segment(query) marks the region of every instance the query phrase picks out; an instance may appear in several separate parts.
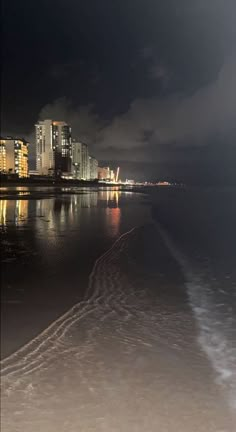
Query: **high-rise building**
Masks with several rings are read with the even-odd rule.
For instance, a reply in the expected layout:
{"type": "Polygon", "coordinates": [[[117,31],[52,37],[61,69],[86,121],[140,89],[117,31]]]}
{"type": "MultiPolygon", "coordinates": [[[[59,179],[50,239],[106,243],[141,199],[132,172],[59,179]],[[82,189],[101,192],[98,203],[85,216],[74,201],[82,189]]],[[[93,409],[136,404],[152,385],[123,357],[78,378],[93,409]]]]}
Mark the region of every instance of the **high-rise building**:
{"type": "Polygon", "coordinates": [[[50,119],[48,120],[40,121],[35,125],[36,135],[36,168],[39,174],[42,175],[67,173],[71,171],[71,160],[72,156],[71,137],[71,129],[69,125],[62,121],[55,121],[50,119]]]}
{"type": "Polygon", "coordinates": [[[89,173],[90,180],[96,180],[98,177],[98,162],[94,157],[90,156],[89,157],[89,163],[90,175],[89,173]]]}
{"type": "Polygon", "coordinates": [[[28,143],[23,139],[14,138],[10,137],[0,139],[0,171],[9,174],[17,174],[21,178],[28,177],[29,173],[28,166],[28,143]]]}
{"type": "Polygon", "coordinates": [[[73,141],[72,144],[72,165],[73,177],[77,179],[88,180],[90,179],[90,170],[89,159],[88,148],[87,144],[82,143],[77,141],[73,141]]]}

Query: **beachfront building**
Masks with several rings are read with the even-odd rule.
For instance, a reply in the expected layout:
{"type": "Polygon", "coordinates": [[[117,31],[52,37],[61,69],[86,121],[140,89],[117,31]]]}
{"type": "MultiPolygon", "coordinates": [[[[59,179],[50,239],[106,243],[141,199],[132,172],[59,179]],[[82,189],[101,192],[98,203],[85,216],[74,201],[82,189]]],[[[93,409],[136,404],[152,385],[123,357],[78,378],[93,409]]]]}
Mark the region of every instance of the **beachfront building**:
{"type": "Polygon", "coordinates": [[[29,170],[29,174],[30,178],[32,176],[38,176],[39,175],[37,171],[38,170],[29,170]]]}
{"type": "Polygon", "coordinates": [[[90,156],[89,157],[89,168],[90,172],[89,177],[90,180],[94,180],[98,178],[98,162],[94,157],[90,156]]]}
{"type": "Polygon", "coordinates": [[[24,139],[20,139],[11,137],[5,138],[0,138],[0,172],[8,174],[16,174],[20,178],[29,177],[28,162],[28,143],[24,139]]]}
{"type": "Polygon", "coordinates": [[[71,172],[72,149],[71,140],[71,128],[65,121],[56,121],[49,119],[40,121],[35,125],[36,149],[36,169],[39,175],[58,175],[71,172]]]}
{"type": "Polygon", "coordinates": [[[89,157],[88,148],[87,144],[77,141],[73,141],[72,144],[72,172],[73,178],[81,180],[89,180],[90,178],[90,172],[89,157]]]}
{"type": "Polygon", "coordinates": [[[0,140],[0,172],[2,173],[6,173],[6,151],[5,140],[1,139],[0,140]]]}
{"type": "Polygon", "coordinates": [[[101,180],[110,180],[110,168],[108,167],[98,167],[98,179],[101,180]]]}

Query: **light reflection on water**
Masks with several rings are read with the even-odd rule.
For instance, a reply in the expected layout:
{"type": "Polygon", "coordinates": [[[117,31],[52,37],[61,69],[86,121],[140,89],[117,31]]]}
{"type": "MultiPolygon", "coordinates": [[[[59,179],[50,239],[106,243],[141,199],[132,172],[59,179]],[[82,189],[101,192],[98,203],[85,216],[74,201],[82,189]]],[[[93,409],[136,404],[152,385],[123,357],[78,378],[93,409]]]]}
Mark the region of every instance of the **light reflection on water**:
{"type": "MultiPolygon", "coordinates": [[[[61,195],[60,196],[46,199],[36,199],[31,201],[27,199],[17,199],[23,195],[29,195],[30,191],[28,187],[16,187],[17,195],[15,200],[13,199],[4,199],[0,200],[0,226],[15,225],[26,225],[30,210],[31,214],[35,212],[35,215],[41,217],[45,215],[51,220],[50,228],[55,228],[55,221],[61,225],[68,223],[73,223],[77,214],[81,209],[88,208],[86,209],[97,207],[100,201],[102,205],[105,202],[108,209],[110,209],[107,213],[107,218],[112,221],[112,225],[119,223],[119,211],[109,211],[112,209],[119,209],[119,200],[121,192],[116,190],[89,191],[88,193],[72,194],[67,196],[61,195]],[[59,220],[58,218],[58,214],[60,214],[59,220]]],[[[69,188],[62,188],[60,192],[68,192],[69,188]]],[[[0,188],[2,190],[7,190],[7,188],[0,188]]],[[[38,190],[40,189],[36,187],[34,191],[38,190]]]]}
{"type": "MultiPolygon", "coordinates": [[[[3,240],[8,241],[9,234],[15,245],[13,249],[17,249],[19,245],[30,243],[30,248],[34,250],[41,255],[45,251],[47,256],[55,259],[67,255],[69,249],[75,246],[84,249],[83,243],[87,244],[87,237],[91,238],[90,242],[96,243],[99,239],[107,238],[113,241],[120,235],[121,225],[121,213],[120,200],[121,192],[117,190],[96,190],[90,189],[85,191],[80,189],[73,193],[66,192],[60,188],[59,193],[55,190],[53,195],[51,192],[45,194],[45,189],[40,188],[31,189],[31,196],[28,200],[21,197],[21,193],[30,193],[28,188],[17,188],[16,200],[12,195],[7,199],[0,200],[0,231],[4,237],[3,240]],[[38,198],[38,193],[42,193],[46,195],[42,198],[38,198]]],[[[5,251],[8,258],[13,259],[13,257],[9,257],[9,251],[5,251]]],[[[7,189],[7,193],[11,194],[13,187],[11,190],[7,189]]]]}
{"type": "Polygon", "coordinates": [[[85,194],[77,194],[64,197],[57,197],[47,200],[36,200],[36,220],[35,222],[37,230],[42,231],[42,218],[46,218],[48,224],[44,225],[44,231],[46,230],[50,231],[59,232],[65,231],[66,229],[70,230],[73,226],[77,226],[81,224],[81,219],[87,219],[87,226],[96,217],[98,207],[104,210],[105,216],[104,220],[109,236],[115,237],[114,236],[118,235],[120,226],[120,212],[119,202],[120,192],[114,191],[101,191],[100,193],[92,192],[85,194]]]}
{"type": "Polygon", "coordinates": [[[9,223],[17,226],[22,225],[24,225],[28,217],[28,209],[29,201],[20,199],[21,200],[0,200],[0,223],[1,225],[6,227],[9,223]]]}
{"type": "Polygon", "coordinates": [[[47,188],[36,188],[21,187],[17,188],[8,188],[5,192],[6,198],[0,200],[0,230],[4,236],[4,242],[9,234],[16,245],[20,242],[28,243],[41,254],[43,250],[58,256],[64,254],[64,249],[72,248],[77,242],[81,245],[81,241],[87,244],[87,238],[97,246],[97,242],[114,241],[123,232],[144,221],[150,213],[146,206],[140,206],[140,200],[145,199],[135,194],[127,194],[118,190],[118,188],[101,189],[89,188],[76,188],[64,190],[68,188],[57,188],[46,191],[47,188]],[[30,193],[26,200],[21,193],[30,193]]]}

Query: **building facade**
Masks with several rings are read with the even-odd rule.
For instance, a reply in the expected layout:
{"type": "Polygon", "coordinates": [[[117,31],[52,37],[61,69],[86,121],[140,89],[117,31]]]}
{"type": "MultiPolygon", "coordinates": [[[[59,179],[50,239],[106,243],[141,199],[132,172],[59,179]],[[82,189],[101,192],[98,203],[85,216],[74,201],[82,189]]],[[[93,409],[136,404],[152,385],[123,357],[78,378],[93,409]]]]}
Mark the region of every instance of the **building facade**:
{"type": "Polygon", "coordinates": [[[39,121],[35,126],[36,142],[36,169],[39,175],[45,175],[66,173],[71,172],[72,151],[71,140],[71,128],[67,123],[59,121],[50,120],[39,121]]]}
{"type": "Polygon", "coordinates": [[[98,167],[98,179],[101,180],[110,180],[110,168],[108,167],[98,167]]]}
{"type": "Polygon", "coordinates": [[[94,157],[90,156],[89,157],[89,171],[90,169],[89,178],[90,180],[94,180],[98,179],[98,162],[94,157]]]}
{"type": "Polygon", "coordinates": [[[5,141],[4,139],[0,139],[0,172],[2,173],[6,173],[6,148],[5,141]]]}
{"type": "Polygon", "coordinates": [[[88,148],[87,144],[76,141],[72,141],[72,173],[74,178],[76,179],[85,180],[89,180],[90,178],[90,172],[89,157],[88,148]]]}
{"type": "Polygon", "coordinates": [[[9,137],[0,139],[0,162],[1,172],[8,174],[17,174],[19,178],[29,177],[28,160],[28,143],[24,139],[20,139],[9,137]]]}

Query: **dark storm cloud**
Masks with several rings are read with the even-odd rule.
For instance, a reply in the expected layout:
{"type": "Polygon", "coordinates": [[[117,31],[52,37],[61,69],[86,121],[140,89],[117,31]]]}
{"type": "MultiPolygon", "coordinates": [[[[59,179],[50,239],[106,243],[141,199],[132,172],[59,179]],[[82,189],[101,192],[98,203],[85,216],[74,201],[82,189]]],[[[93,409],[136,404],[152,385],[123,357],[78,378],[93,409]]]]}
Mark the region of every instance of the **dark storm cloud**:
{"type": "Polygon", "coordinates": [[[71,123],[75,135],[91,143],[93,152],[103,159],[155,161],[168,171],[173,170],[173,164],[182,168],[184,163],[196,160],[196,167],[201,161],[205,147],[217,160],[220,143],[215,151],[213,145],[206,147],[217,138],[224,144],[227,136],[227,143],[235,142],[235,131],[233,127],[235,120],[235,51],[236,6],[233,0],[122,0],[89,0],[85,2],[74,0],[41,0],[39,7],[29,0],[14,1],[4,1],[5,24],[3,35],[3,75],[2,130],[19,135],[30,132],[38,117],[52,117],[66,120],[71,123]],[[202,151],[195,153],[194,148],[200,146],[202,151]]]}
{"type": "Polygon", "coordinates": [[[40,113],[40,118],[51,118],[64,119],[71,124],[74,135],[94,145],[97,151],[101,154],[107,151],[110,158],[113,152],[114,157],[117,157],[117,152],[124,155],[132,160],[134,151],[138,159],[152,160],[156,157],[159,161],[161,151],[164,147],[174,143],[181,146],[205,145],[214,134],[221,134],[233,129],[236,122],[236,58],[230,57],[222,67],[215,81],[195,91],[191,96],[175,93],[165,98],[150,98],[133,100],[127,113],[117,116],[110,122],[102,121],[100,116],[94,111],[95,107],[91,105],[76,108],[65,99],[59,99],[53,103],[45,106],[40,113]]]}
{"type": "MultiPolygon", "coordinates": [[[[113,122],[104,130],[100,145],[105,148],[111,146],[123,149],[129,149],[132,156],[132,150],[136,148],[139,141],[143,141],[143,133],[147,130],[152,131],[151,136],[147,137],[146,144],[146,150],[150,144],[150,140],[158,146],[160,144],[178,143],[182,145],[191,145],[195,144],[204,145],[209,137],[216,133],[223,133],[228,130],[232,130],[236,122],[236,57],[230,57],[226,62],[220,71],[216,80],[210,84],[199,89],[190,96],[186,96],[183,94],[172,94],[164,99],[156,98],[138,99],[132,102],[129,110],[124,114],[113,119],[113,122]]],[[[150,154],[147,150],[146,158],[153,158],[153,154],[150,154]]]]}

